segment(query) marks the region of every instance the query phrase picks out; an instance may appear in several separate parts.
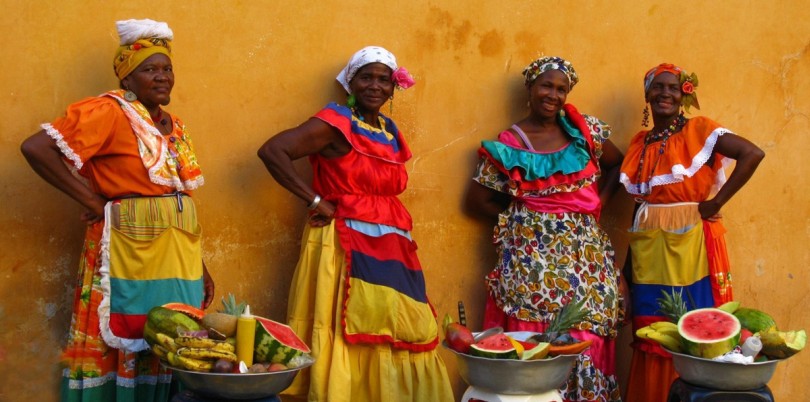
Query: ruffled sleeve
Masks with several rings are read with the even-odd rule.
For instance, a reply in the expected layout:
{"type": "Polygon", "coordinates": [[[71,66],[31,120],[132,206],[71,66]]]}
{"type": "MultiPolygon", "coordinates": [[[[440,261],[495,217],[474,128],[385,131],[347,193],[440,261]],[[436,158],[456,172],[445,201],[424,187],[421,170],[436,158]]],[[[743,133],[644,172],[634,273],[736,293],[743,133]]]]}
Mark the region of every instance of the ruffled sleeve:
{"type": "Polygon", "coordinates": [[[97,155],[103,155],[116,126],[120,124],[121,118],[125,122],[126,118],[120,108],[113,99],[106,97],[95,97],[82,100],[68,106],[65,115],[50,123],[46,123],[41,126],[50,137],[54,139],[65,157],[76,169],[81,169],[85,162],[97,155]]]}

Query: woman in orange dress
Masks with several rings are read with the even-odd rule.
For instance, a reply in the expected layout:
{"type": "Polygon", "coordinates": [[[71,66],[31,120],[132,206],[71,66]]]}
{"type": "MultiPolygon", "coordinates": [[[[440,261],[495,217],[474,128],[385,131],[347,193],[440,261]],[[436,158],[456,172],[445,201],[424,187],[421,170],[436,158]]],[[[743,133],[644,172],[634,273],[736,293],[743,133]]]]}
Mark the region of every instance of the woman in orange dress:
{"type": "Polygon", "coordinates": [[[174,80],[171,52],[172,31],[166,24],[148,20],[127,20],[116,23],[121,41],[113,63],[121,88],[69,105],[64,116],[42,126],[42,130],[22,142],[22,152],[37,174],[86,208],[81,218],[87,225],[76,286],[69,337],[63,356],[62,400],[95,402],[118,401],[168,401],[171,375],[148,350],[141,336],[146,314],[152,307],[170,302],[180,302],[200,307],[207,307],[214,294],[214,285],[202,261],[199,226],[191,192],[204,183],[189,134],[182,120],[161,108],[169,103],[174,80]]]}
{"type": "MultiPolygon", "coordinates": [[[[645,99],[651,109],[654,126],[649,130],[643,130],[633,137],[622,165],[620,179],[625,188],[639,203],[630,232],[630,254],[627,261],[632,264],[632,308],[634,330],[664,319],[657,301],[663,293],[682,292],[688,310],[716,306],[732,299],[731,279],[720,210],[753,174],[765,153],[755,145],[708,118],[700,116],[687,119],[681,110],[699,106],[696,95],[697,77],[672,64],[661,64],[648,71],[644,80],[645,99]],[[737,164],[726,181],[724,169],[734,159],[737,164]]],[[[666,401],[669,386],[676,378],[670,354],[655,342],[635,337],[627,401],[649,402],[666,401]]],[[[645,108],[645,127],[648,113],[645,108]]]]}

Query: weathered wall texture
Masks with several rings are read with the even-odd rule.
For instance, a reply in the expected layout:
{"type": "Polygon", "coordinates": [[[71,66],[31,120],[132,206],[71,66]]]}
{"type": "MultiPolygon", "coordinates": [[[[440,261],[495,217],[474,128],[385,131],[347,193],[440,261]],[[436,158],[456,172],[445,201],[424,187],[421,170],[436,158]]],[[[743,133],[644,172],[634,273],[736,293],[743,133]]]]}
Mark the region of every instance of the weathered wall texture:
{"type": "MultiPolygon", "coordinates": [[[[782,328],[810,327],[810,253],[810,201],[806,160],[810,127],[810,11],[801,0],[684,2],[441,1],[376,2],[323,0],[315,3],[268,1],[166,1],[154,3],[91,1],[3,1],[0,19],[3,47],[0,65],[0,201],[0,245],[0,401],[55,400],[59,378],[58,355],[67,330],[82,230],[79,206],[38,179],[18,152],[20,141],[60,114],[69,103],[118,86],[110,66],[117,39],[113,21],[129,18],[150,18],[167,21],[175,32],[176,85],[170,110],[183,118],[193,132],[207,183],[196,195],[205,231],[205,257],[217,284],[218,297],[231,292],[248,301],[257,313],[283,321],[305,210],[302,202],[281,189],[266,172],[254,153],[265,138],[305,120],[325,103],[343,96],[333,78],[351,54],[364,45],[375,44],[389,48],[418,79],[415,88],[396,94],[392,114],[409,139],[415,156],[409,165],[410,187],[403,198],[415,218],[415,230],[431,295],[440,315],[456,311],[457,301],[465,301],[472,327],[480,325],[483,303],[482,278],[494,261],[489,227],[462,214],[460,204],[475,163],[475,151],[480,140],[491,137],[525,113],[525,96],[519,71],[537,55],[562,55],[573,62],[582,79],[568,101],[612,124],[614,141],[622,150],[639,127],[642,107],[642,75],[649,67],[668,60],[699,74],[701,112],[761,146],[768,154],[752,181],[724,208],[738,301],[771,313],[782,328]]],[[[804,401],[810,376],[810,351],[780,364],[770,385],[778,401],[804,401]]],[[[632,202],[620,194],[607,206],[603,220],[623,261],[632,202]]],[[[620,374],[626,373],[629,337],[624,329],[619,352],[620,374]]],[[[444,353],[459,395],[464,388],[451,355],[444,353]]]]}

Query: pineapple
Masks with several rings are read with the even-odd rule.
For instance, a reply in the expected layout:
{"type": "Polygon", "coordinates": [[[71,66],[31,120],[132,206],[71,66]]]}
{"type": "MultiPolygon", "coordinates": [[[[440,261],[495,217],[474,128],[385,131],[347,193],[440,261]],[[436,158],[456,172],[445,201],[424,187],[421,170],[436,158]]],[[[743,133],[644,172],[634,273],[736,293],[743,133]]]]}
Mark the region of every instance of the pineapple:
{"type": "Polygon", "coordinates": [[[588,317],[589,312],[583,308],[585,304],[585,298],[577,302],[571,302],[562,307],[554,317],[544,333],[535,335],[529,338],[529,341],[567,344],[576,342],[567,331],[588,317]]]}
{"type": "MultiPolygon", "coordinates": [[[[677,323],[682,315],[683,315],[688,311],[687,306],[683,298],[683,290],[676,293],[674,289],[672,289],[670,294],[662,290],[663,297],[656,300],[659,306],[659,311],[666,316],[669,321],[677,323]]],[[[689,296],[688,292],[686,296],[689,296]]]]}
{"type": "Polygon", "coordinates": [[[244,311],[246,306],[246,302],[236,303],[235,296],[229,292],[227,301],[224,297],[220,300],[224,308],[217,310],[218,312],[232,315],[238,317],[242,315],[244,311]]]}

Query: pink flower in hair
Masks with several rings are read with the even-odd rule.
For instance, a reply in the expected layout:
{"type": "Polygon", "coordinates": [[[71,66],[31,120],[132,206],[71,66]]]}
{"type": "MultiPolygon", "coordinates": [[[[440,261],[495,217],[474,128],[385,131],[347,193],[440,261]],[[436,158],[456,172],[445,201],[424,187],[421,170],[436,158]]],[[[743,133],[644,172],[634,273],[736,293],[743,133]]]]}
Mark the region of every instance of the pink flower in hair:
{"type": "Polygon", "coordinates": [[[398,87],[402,89],[407,89],[415,84],[415,80],[407,70],[403,67],[399,67],[393,72],[392,77],[394,84],[398,87]]]}

